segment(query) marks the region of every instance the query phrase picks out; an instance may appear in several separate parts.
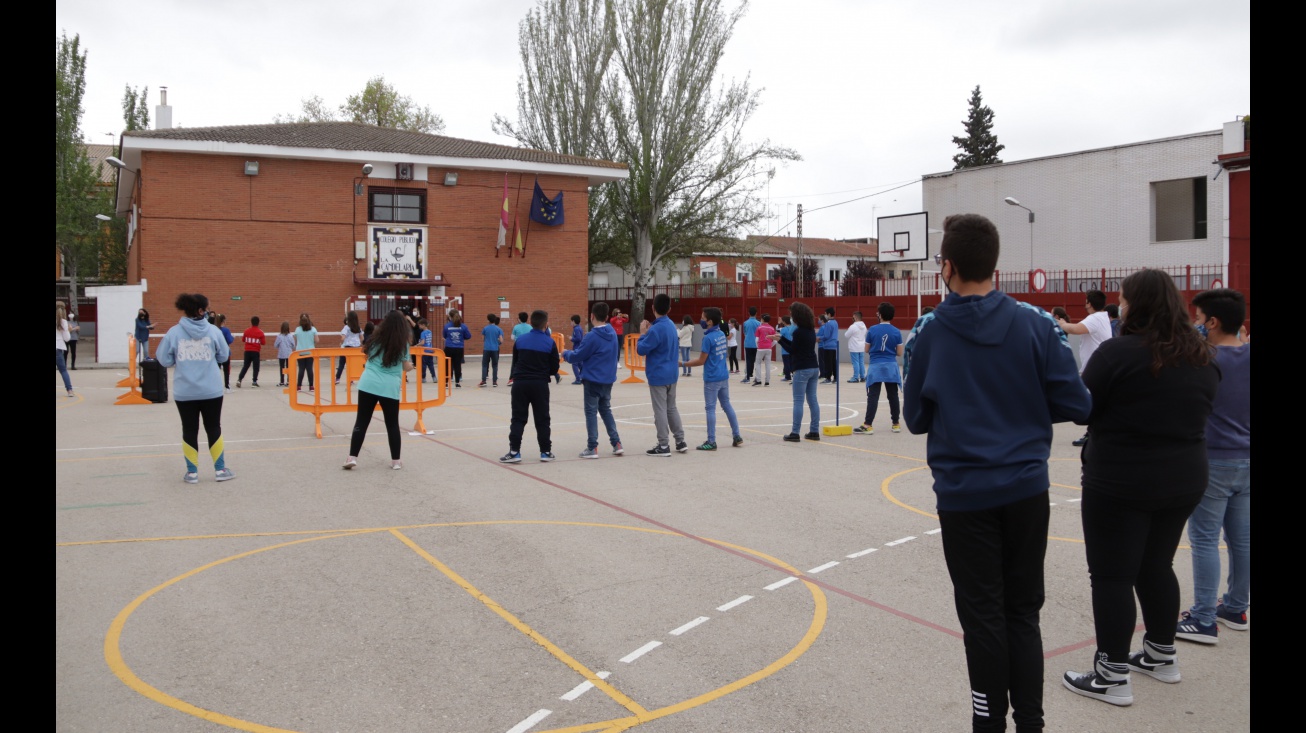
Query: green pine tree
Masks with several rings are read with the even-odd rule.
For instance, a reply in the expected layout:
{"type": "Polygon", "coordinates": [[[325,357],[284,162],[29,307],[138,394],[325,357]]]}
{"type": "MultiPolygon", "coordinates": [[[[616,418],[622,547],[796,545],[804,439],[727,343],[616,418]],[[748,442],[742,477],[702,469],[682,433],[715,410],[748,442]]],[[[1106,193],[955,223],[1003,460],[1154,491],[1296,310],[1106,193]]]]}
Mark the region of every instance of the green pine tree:
{"type": "Polygon", "coordinates": [[[951,141],[963,151],[952,157],[955,165],[953,170],[957,170],[994,164],[999,164],[1003,162],[998,154],[1006,147],[998,143],[992,131],[994,114],[990,107],[984,106],[979,85],[974,88],[970,98],[968,119],[964,122],[965,136],[954,136],[951,141]]]}

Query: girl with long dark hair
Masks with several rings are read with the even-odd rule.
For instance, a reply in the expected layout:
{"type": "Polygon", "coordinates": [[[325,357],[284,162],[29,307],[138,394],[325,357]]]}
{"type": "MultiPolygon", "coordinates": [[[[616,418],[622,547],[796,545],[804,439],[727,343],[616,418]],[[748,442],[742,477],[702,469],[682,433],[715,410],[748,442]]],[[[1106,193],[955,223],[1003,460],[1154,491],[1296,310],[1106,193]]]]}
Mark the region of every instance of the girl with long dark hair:
{"type": "Polygon", "coordinates": [[[1062,683],[1073,692],[1116,705],[1132,704],[1131,670],[1170,683],[1181,681],[1174,646],[1180,595],[1172,564],[1186,520],[1202,498],[1208,482],[1205,430],[1220,378],[1210,349],[1190,321],[1188,311],[1171,276],[1159,270],[1145,269],[1126,277],[1120,286],[1121,335],[1102,342],[1083,370],[1083,380],[1093,397],[1083,461],[1081,514],[1090,576],[1097,647],[1093,670],[1085,673],[1066,672],[1062,683]],[[1142,651],[1129,652],[1135,624],[1135,594],[1146,628],[1142,651]]]}
{"type": "Polygon", "coordinates": [[[796,327],[789,337],[781,336],[778,343],[791,354],[793,364],[792,381],[793,408],[791,433],[783,437],[784,441],[795,442],[801,440],[799,432],[804,414],[804,401],[809,406],[811,415],[808,432],[803,437],[809,440],[819,441],[820,410],[817,395],[817,379],[819,372],[816,349],[817,341],[814,314],[810,306],[796,301],[790,307],[790,315],[796,327]]]}
{"type": "Polygon", "coordinates": [[[466,340],[472,336],[470,330],[463,322],[461,312],[454,310],[449,313],[450,322],[445,325],[443,331],[444,349],[445,355],[449,357],[454,386],[461,388],[462,365],[464,361],[466,340]]]}
{"type": "Polygon", "coordinates": [[[187,470],[182,480],[190,484],[198,483],[198,429],[202,419],[216,473],[214,478],[220,482],[236,478],[232,470],[225,466],[225,452],[221,426],[221,418],[224,390],[220,365],[228,361],[230,356],[229,344],[220,330],[205,318],[209,300],[202,294],[183,293],[176,298],[175,307],[186,315],[167,332],[158,347],[156,356],[160,365],[173,368],[173,394],[182,424],[183,454],[187,470]]]}
{"type": "MultiPolygon", "coordinates": [[[[318,332],[307,313],[302,313],[299,320],[299,325],[294,333],[297,351],[304,351],[315,348],[317,344],[318,332]]],[[[313,358],[309,356],[297,357],[297,368],[296,387],[297,391],[301,389],[305,374],[307,374],[310,393],[314,388],[314,377],[315,367],[313,358]]]]}
{"type": "MultiPolygon", "coordinates": [[[[361,347],[362,331],[356,311],[350,310],[344,320],[344,327],[341,331],[341,348],[356,348],[361,347]]],[[[338,384],[346,366],[347,360],[342,355],[338,360],[334,381],[338,384]]]]}
{"type": "Polygon", "coordinates": [[[412,333],[406,315],[398,310],[392,310],[375,331],[366,348],[367,360],[364,371],[358,382],[359,391],[357,416],[351,439],[350,452],[342,468],[351,469],[357,466],[357,457],[361,449],[373,413],[378,403],[382,410],[387,431],[393,470],[399,470],[402,466],[400,459],[401,437],[398,414],[401,395],[401,381],[403,373],[415,368],[407,357],[412,333]]]}
{"type": "Polygon", "coordinates": [[[57,301],[55,322],[56,330],[56,368],[62,377],[68,397],[75,397],[66,363],[67,343],[69,339],[68,323],[66,319],[66,312],[63,303],[57,301]]]}

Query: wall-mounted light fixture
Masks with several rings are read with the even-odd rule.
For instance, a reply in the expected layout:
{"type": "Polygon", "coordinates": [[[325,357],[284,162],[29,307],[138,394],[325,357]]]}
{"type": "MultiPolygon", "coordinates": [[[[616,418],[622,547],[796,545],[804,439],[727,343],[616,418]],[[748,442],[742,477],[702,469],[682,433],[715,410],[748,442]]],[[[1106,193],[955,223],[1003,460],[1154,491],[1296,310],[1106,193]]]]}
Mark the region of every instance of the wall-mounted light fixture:
{"type": "Polygon", "coordinates": [[[446,172],[444,178],[444,186],[456,186],[458,179],[458,172],[446,172]]]}
{"type": "Polygon", "coordinates": [[[369,163],[362,166],[362,176],[355,178],[355,195],[359,196],[363,195],[363,187],[361,183],[361,178],[369,177],[374,168],[372,164],[369,163]]]}
{"type": "Polygon", "coordinates": [[[244,166],[244,174],[248,176],[257,176],[259,173],[259,161],[245,161],[244,166]]]}

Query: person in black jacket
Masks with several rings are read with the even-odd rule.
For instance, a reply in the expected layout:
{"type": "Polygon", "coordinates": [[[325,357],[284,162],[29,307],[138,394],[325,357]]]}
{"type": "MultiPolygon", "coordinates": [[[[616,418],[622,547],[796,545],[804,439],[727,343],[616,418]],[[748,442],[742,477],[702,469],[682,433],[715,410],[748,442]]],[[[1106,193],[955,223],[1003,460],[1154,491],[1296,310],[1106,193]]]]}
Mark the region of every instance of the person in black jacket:
{"type": "Polygon", "coordinates": [[[1091,672],[1066,672],[1062,683],[1074,693],[1116,705],[1132,704],[1131,669],[1171,684],[1180,680],[1174,644],[1180,592],[1172,564],[1186,521],[1203,496],[1208,482],[1205,430],[1221,377],[1210,349],[1189,320],[1187,309],[1171,277],[1160,270],[1143,269],[1125,278],[1120,285],[1121,335],[1101,343],[1082,372],[1093,399],[1087,443],[1083,450],[1083,498],[1081,513],[1090,576],[1097,647],[1091,672]],[[1129,653],[1136,620],[1135,593],[1146,628],[1142,651],[1129,653]]]}
{"type": "Polygon", "coordinates": [[[551,451],[551,432],[549,379],[560,382],[559,369],[560,355],[555,342],[547,332],[548,313],[537,309],[530,316],[531,331],[518,338],[514,344],[510,377],[512,414],[510,432],[510,451],[499,459],[501,463],[517,463],[521,461],[520,448],[528,413],[533,411],[541,462],[551,462],[556,458],[551,451]]]}
{"type": "Polygon", "coordinates": [[[793,412],[791,433],[783,437],[786,442],[797,442],[801,440],[799,433],[803,416],[803,405],[805,400],[810,409],[810,429],[804,436],[809,440],[820,441],[819,429],[820,415],[816,381],[819,371],[816,349],[817,337],[815,326],[815,316],[810,306],[796,301],[790,307],[791,316],[796,327],[791,338],[780,337],[779,344],[792,355],[793,368],[792,375],[793,412]]]}

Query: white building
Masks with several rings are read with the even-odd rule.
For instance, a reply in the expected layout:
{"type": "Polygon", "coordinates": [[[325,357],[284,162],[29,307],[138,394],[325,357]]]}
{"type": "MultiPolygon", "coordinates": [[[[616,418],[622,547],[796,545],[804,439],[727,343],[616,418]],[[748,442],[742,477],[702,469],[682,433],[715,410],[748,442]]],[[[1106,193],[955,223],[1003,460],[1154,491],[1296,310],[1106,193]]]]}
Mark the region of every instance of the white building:
{"type": "MultiPolygon", "coordinates": [[[[1024,277],[1030,269],[1044,269],[1053,280],[1062,270],[1200,265],[1217,267],[1229,261],[1224,233],[1227,215],[1226,176],[1216,176],[1221,169],[1216,160],[1223,150],[1222,130],[1206,132],[923,176],[923,199],[931,230],[939,230],[948,215],[975,212],[992,220],[1000,231],[1002,250],[997,269],[1024,277]],[[1008,198],[1016,200],[1020,207],[1003,202],[1008,198]]],[[[929,254],[937,253],[942,234],[929,235],[929,254]]],[[[1235,130],[1241,150],[1241,124],[1235,130]]]]}

